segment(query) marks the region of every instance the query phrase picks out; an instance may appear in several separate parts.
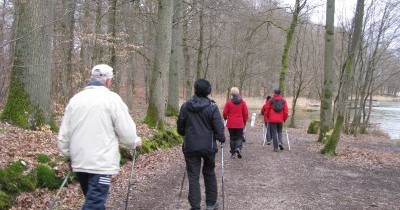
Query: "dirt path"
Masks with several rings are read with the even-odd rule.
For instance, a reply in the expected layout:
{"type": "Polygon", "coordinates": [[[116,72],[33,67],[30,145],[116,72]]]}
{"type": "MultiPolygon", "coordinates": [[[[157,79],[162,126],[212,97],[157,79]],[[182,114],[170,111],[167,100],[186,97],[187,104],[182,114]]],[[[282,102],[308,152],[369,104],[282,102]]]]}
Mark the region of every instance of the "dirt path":
{"type": "MultiPolygon", "coordinates": [[[[284,151],[278,153],[272,152],[272,145],[263,147],[260,136],[261,128],[250,128],[246,135],[248,143],[243,152],[243,159],[230,159],[227,146],[224,151],[225,165],[225,209],[239,210],[250,209],[258,210],[267,209],[400,209],[400,166],[390,167],[365,167],[346,164],[331,158],[327,158],[319,154],[315,147],[319,147],[315,136],[302,134],[305,130],[289,129],[292,150],[288,151],[286,146],[284,151]]],[[[163,152],[164,161],[150,162],[154,170],[152,174],[136,181],[130,200],[129,209],[176,209],[184,168],[183,158],[179,147],[163,152]]],[[[125,196],[118,193],[111,194],[108,204],[109,209],[123,209],[125,196]]],[[[189,209],[189,205],[187,200],[188,186],[186,178],[184,185],[181,198],[179,203],[180,209],[189,209]]],[[[219,201],[222,202],[221,193],[221,172],[220,165],[221,155],[220,151],[217,155],[217,173],[219,188],[219,201]]],[[[380,147],[374,146],[374,151],[381,152],[388,150],[387,145],[380,147]]],[[[400,154],[400,147],[392,145],[389,149],[400,154]]],[[[369,144],[365,147],[373,147],[369,144]]],[[[142,177],[139,173],[136,177],[142,177]]],[[[204,197],[202,201],[204,206],[204,197]]]]}

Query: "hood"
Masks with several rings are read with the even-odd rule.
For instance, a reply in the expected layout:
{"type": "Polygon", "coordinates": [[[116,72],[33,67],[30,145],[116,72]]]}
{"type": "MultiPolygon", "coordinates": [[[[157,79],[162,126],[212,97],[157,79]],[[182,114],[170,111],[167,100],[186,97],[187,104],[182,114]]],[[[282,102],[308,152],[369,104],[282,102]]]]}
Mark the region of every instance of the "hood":
{"type": "Polygon", "coordinates": [[[192,112],[199,112],[203,110],[205,108],[211,105],[211,100],[207,98],[203,97],[193,96],[187,103],[188,110],[192,112]]]}
{"type": "Polygon", "coordinates": [[[278,94],[274,94],[273,97],[274,100],[281,100],[283,98],[282,95],[278,94]]]}
{"type": "Polygon", "coordinates": [[[233,96],[232,99],[231,99],[234,104],[240,104],[242,102],[242,98],[239,96],[233,96]]]}

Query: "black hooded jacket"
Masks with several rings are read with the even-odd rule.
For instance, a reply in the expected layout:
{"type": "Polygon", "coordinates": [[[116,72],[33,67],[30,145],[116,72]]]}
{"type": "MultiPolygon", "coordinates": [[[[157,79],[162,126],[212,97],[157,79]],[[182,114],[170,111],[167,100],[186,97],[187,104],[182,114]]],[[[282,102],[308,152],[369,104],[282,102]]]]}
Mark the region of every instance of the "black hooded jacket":
{"type": "Polygon", "coordinates": [[[223,121],[217,106],[214,101],[204,97],[193,96],[190,100],[184,103],[181,107],[177,122],[178,133],[184,137],[183,152],[186,154],[206,154],[210,152],[217,152],[216,140],[223,142],[225,141],[223,121]]]}

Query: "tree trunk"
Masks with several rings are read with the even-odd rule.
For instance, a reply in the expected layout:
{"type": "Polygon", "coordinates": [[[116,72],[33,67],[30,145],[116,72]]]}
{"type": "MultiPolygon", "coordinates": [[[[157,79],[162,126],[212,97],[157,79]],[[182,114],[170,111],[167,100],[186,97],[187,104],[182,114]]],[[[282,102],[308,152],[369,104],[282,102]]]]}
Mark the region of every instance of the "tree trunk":
{"type": "Polygon", "coordinates": [[[361,40],[362,29],[364,12],[364,0],[357,0],[354,29],[353,34],[351,41],[350,51],[346,58],[345,65],[344,73],[342,78],[343,80],[343,86],[340,93],[338,104],[337,114],[334,129],[332,135],[328,140],[324,147],[321,151],[321,153],[329,156],[335,154],[337,145],[340,139],[341,131],[343,125],[346,108],[346,104],[348,97],[350,85],[351,81],[350,80],[351,75],[354,68],[354,64],[356,53],[359,47],[361,40]]]}
{"type": "Polygon", "coordinates": [[[167,77],[170,60],[171,50],[172,19],[173,15],[173,0],[158,0],[158,10],[156,44],[156,50],[154,62],[154,66],[152,71],[150,89],[150,94],[149,103],[146,116],[145,121],[149,126],[159,128],[157,129],[164,130],[165,103],[166,77],[167,77]]]}
{"type": "Polygon", "coordinates": [[[22,0],[17,0],[15,3],[16,12],[14,20],[17,21],[16,37],[22,37],[16,41],[10,87],[6,105],[1,116],[2,119],[23,128],[37,129],[47,123],[54,125],[51,116],[51,104],[50,100],[51,80],[52,48],[52,39],[53,25],[48,23],[52,22],[53,14],[53,0],[32,0],[28,1],[22,0]]]}
{"type": "Polygon", "coordinates": [[[296,27],[298,24],[298,19],[300,12],[304,7],[307,1],[308,0],[306,0],[301,4],[300,5],[300,0],[296,0],[295,5],[295,9],[292,18],[290,26],[286,33],[286,40],[283,51],[281,65],[281,69],[279,81],[279,86],[282,96],[285,92],[285,85],[286,75],[288,67],[288,58],[290,47],[292,42],[296,27]]]}
{"type": "Polygon", "coordinates": [[[97,4],[95,22],[95,32],[94,45],[94,49],[92,61],[92,66],[102,63],[103,52],[103,48],[101,42],[99,38],[102,34],[101,26],[102,12],[102,0],[96,0],[97,4]]]}
{"type": "Polygon", "coordinates": [[[204,37],[204,24],[203,17],[204,13],[203,8],[203,3],[201,0],[200,3],[201,4],[199,10],[200,8],[199,15],[199,42],[197,58],[196,75],[196,79],[200,79],[202,75],[203,69],[203,55],[204,37]]]}
{"type": "Polygon", "coordinates": [[[64,61],[62,64],[63,80],[62,79],[64,102],[68,101],[73,95],[72,89],[73,89],[72,85],[73,63],[74,39],[75,18],[76,0],[70,1],[72,0],[63,0],[63,6],[68,12],[63,22],[62,32],[65,37],[63,38],[62,49],[64,53],[63,57],[64,61]]]}
{"type": "Polygon", "coordinates": [[[189,34],[188,28],[189,26],[189,19],[187,16],[183,25],[183,37],[182,41],[183,49],[184,60],[185,78],[185,100],[189,100],[190,99],[192,95],[193,79],[192,71],[190,65],[189,42],[188,44],[189,34]]]}
{"type": "Polygon", "coordinates": [[[322,142],[326,134],[332,126],[332,101],[333,83],[332,85],[333,77],[333,70],[334,48],[334,22],[335,4],[335,0],[327,0],[326,15],[325,45],[324,62],[324,78],[323,83],[321,103],[320,110],[320,129],[318,141],[322,142]]]}
{"type": "Polygon", "coordinates": [[[172,32],[172,42],[171,59],[169,71],[169,86],[168,90],[169,90],[168,98],[167,115],[172,116],[177,116],[179,109],[179,72],[181,72],[182,63],[181,59],[183,55],[182,48],[182,27],[181,18],[182,14],[181,9],[181,0],[174,0],[174,14],[172,32]]]}
{"type": "Polygon", "coordinates": [[[107,36],[111,36],[106,38],[111,40],[110,41],[110,46],[109,50],[110,56],[110,61],[109,65],[113,67],[114,71],[115,78],[113,83],[112,84],[114,91],[119,92],[121,81],[122,73],[117,66],[116,45],[116,39],[117,27],[116,22],[117,4],[117,0],[109,0],[109,4],[110,12],[109,10],[108,28],[108,32],[107,36]]]}

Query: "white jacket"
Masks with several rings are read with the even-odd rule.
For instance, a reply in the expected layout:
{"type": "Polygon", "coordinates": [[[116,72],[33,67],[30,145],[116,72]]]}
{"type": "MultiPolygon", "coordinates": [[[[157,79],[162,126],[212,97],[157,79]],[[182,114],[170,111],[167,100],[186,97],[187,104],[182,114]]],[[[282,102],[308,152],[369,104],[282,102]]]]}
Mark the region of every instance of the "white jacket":
{"type": "Polygon", "coordinates": [[[135,123],[130,116],[126,105],[122,100],[120,96],[103,86],[88,86],[83,90],[72,97],[67,105],[58,136],[58,147],[65,156],[71,159],[71,165],[74,172],[85,172],[89,173],[113,175],[119,172],[120,164],[119,144],[118,139],[122,143],[132,148],[141,143],[141,139],[137,136],[135,123]]]}

